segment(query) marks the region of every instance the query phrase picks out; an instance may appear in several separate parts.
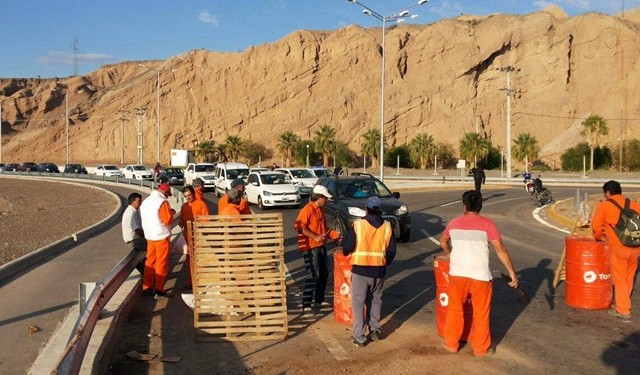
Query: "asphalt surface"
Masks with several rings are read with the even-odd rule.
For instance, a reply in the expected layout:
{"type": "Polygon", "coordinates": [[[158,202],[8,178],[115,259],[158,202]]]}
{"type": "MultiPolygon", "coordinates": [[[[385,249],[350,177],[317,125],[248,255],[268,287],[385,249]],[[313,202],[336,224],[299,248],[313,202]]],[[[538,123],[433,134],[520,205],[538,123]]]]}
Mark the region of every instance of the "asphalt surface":
{"type": "MultiPolygon", "coordinates": [[[[569,308],[564,301],[564,282],[553,292],[551,285],[564,245],[565,232],[543,225],[533,216],[534,206],[529,195],[520,188],[512,189],[484,189],[485,203],[482,213],[496,221],[512,257],[523,288],[531,298],[531,303],[525,306],[514,291],[501,279],[495,279],[491,326],[496,355],[481,362],[471,356],[469,347],[463,348],[455,359],[441,349],[435,326],[435,285],[432,260],[440,251],[437,240],[448,221],[462,213],[460,198],[462,191],[417,192],[403,193],[401,199],[410,208],[413,229],[410,243],[399,244],[397,260],[389,267],[383,298],[383,341],[356,351],[349,344],[350,328],[334,323],[330,309],[310,319],[300,316],[299,301],[304,279],[304,266],[296,248],[295,234],[291,225],[285,224],[285,262],[293,282],[288,285],[289,338],[283,342],[270,342],[197,344],[193,342],[192,313],[177,296],[163,303],[142,299],[132,313],[112,363],[112,374],[253,373],[257,374],[364,373],[411,374],[415,373],[526,374],[564,374],[568,373],[631,374],[640,366],[640,324],[636,315],[630,323],[611,318],[604,310],[584,310],[569,308]],[[137,362],[125,357],[124,353],[132,350],[182,358],[178,363],[137,362]]],[[[553,187],[556,200],[574,197],[575,189],[553,187]]],[[[184,272],[178,263],[171,282],[178,289],[184,282],[184,272]]],[[[282,210],[285,223],[293,223],[298,209],[282,210]]],[[[497,278],[504,269],[494,255],[490,267],[497,278]]],[[[640,302],[636,295],[632,302],[634,311],[640,311],[640,302]]],[[[583,189],[583,193],[602,194],[598,188],[583,189]]],[[[330,303],[333,286],[330,282],[328,293],[330,303]]],[[[214,206],[215,199],[212,194],[206,194],[214,206]]]]}

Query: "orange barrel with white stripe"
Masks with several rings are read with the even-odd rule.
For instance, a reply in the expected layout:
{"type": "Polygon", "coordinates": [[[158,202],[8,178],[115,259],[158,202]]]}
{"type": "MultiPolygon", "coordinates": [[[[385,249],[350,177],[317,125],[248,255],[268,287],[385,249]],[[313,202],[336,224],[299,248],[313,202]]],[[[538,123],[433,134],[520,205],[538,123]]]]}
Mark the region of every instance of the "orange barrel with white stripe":
{"type": "MultiPolygon", "coordinates": [[[[435,256],[433,261],[436,286],[436,322],[438,334],[442,338],[448,307],[449,295],[448,297],[449,275],[450,263],[449,256],[445,254],[440,254],[435,256]]],[[[463,303],[464,321],[464,326],[462,335],[460,340],[464,341],[468,340],[473,320],[473,313],[471,299],[467,298],[463,303]]]]}
{"type": "Polygon", "coordinates": [[[351,290],[351,266],[350,262],[351,256],[345,256],[341,250],[337,249],[333,252],[334,266],[334,317],[336,322],[347,325],[353,325],[352,295],[351,290]]]}
{"type": "Polygon", "coordinates": [[[565,267],[566,290],[565,301],[569,306],[586,309],[606,309],[611,306],[612,296],[612,291],[610,270],[609,249],[602,241],[596,241],[593,237],[581,236],[566,236],[565,241],[566,246],[565,267]]]}

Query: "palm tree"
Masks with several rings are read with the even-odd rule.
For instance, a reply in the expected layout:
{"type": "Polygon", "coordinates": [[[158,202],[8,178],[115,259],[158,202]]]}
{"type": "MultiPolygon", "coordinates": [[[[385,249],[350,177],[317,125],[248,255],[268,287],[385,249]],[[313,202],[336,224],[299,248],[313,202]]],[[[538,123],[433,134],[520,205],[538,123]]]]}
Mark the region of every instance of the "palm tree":
{"type": "Polygon", "coordinates": [[[487,156],[489,152],[490,146],[489,142],[485,139],[480,137],[478,133],[473,132],[469,132],[464,134],[463,138],[460,141],[459,146],[460,156],[464,159],[469,161],[473,158],[474,160],[476,156],[482,159],[487,156]]]}
{"type": "Polygon", "coordinates": [[[206,140],[201,142],[196,146],[195,153],[197,157],[201,160],[206,161],[208,162],[211,155],[212,156],[215,152],[215,146],[213,141],[206,140]]]}
{"type": "Polygon", "coordinates": [[[322,153],[323,157],[323,165],[329,165],[329,158],[331,154],[335,149],[335,130],[328,125],[322,125],[320,129],[315,132],[315,136],[313,140],[314,146],[315,146],[314,151],[322,153]]]}
{"type": "MultiPolygon", "coordinates": [[[[520,133],[514,142],[515,146],[513,151],[513,155],[518,161],[522,162],[526,160],[527,163],[538,156],[540,150],[537,139],[529,133],[520,133]]],[[[526,164],[524,169],[528,171],[528,164],[526,164]]]]}
{"type": "Polygon", "coordinates": [[[426,133],[419,133],[411,140],[409,146],[414,158],[420,161],[420,169],[425,170],[427,165],[427,161],[435,151],[435,147],[434,140],[432,136],[426,133]]]}
{"type": "Polygon", "coordinates": [[[226,150],[227,146],[226,144],[216,144],[214,150],[214,154],[216,155],[217,161],[218,162],[227,162],[228,159],[226,150]]]}
{"type": "Polygon", "coordinates": [[[609,130],[607,126],[607,122],[600,116],[596,115],[592,115],[587,118],[582,124],[584,128],[580,134],[586,137],[587,143],[590,149],[590,171],[593,172],[594,162],[594,152],[595,148],[599,146],[600,140],[600,135],[607,135],[609,130]]]}
{"type": "Polygon", "coordinates": [[[286,131],[281,133],[278,139],[278,149],[283,153],[286,158],[286,167],[291,167],[291,160],[293,155],[293,151],[295,147],[300,141],[300,137],[295,134],[291,131],[286,131]]]}
{"type": "Polygon", "coordinates": [[[239,155],[242,150],[243,144],[242,139],[238,136],[231,136],[231,135],[226,138],[225,144],[226,142],[226,151],[231,157],[234,162],[239,161],[239,155]]]}
{"type": "Polygon", "coordinates": [[[364,140],[362,144],[362,153],[366,156],[371,156],[372,160],[372,166],[377,164],[377,159],[379,154],[380,144],[380,133],[379,129],[375,128],[370,128],[361,136],[364,140]]]}

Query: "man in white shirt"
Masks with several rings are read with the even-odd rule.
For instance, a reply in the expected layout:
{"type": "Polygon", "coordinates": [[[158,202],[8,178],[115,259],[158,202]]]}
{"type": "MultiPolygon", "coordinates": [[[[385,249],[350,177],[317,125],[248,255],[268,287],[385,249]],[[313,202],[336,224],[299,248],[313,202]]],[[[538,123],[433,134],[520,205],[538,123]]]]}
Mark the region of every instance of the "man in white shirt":
{"type": "MultiPolygon", "coordinates": [[[[133,249],[146,252],[147,248],[147,242],[144,236],[144,232],[142,228],[141,219],[139,209],[142,202],[142,196],[137,193],[131,193],[128,198],[128,206],[123,213],[121,222],[123,239],[130,251],[133,249]]],[[[147,257],[145,257],[136,265],[136,269],[142,274],[144,273],[144,263],[147,257]]]]}

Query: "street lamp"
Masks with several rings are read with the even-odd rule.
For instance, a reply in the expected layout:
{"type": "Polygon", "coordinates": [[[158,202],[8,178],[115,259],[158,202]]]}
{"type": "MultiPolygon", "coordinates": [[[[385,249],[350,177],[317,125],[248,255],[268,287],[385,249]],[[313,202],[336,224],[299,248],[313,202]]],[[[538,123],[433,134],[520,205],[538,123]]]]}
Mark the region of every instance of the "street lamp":
{"type": "Polygon", "coordinates": [[[306,147],[307,151],[306,158],[306,166],[308,169],[310,164],[309,159],[309,144],[307,144],[306,147]]]}
{"type": "Polygon", "coordinates": [[[417,18],[415,14],[411,15],[408,9],[418,5],[422,5],[428,2],[428,0],[421,0],[387,16],[383,16],[377,12],[368,7],[357,0],[346,0],[349,2],[360,6],[364,8],[363,13],[368,16],[372,16],[382,22],[382,51],[381,74],[381,114],[380,137],[380,180],[384,182],[384,97],[385,75],[385,32],[387,22],[403,22],[407,18],[417,18]]]}
{"type": "Polygon", "coordinates": [[[167,70],[163,69],[158,69],[147,66],[143,64],[139,64],[139,66],[156,72],[157,74],[157,162],[160,162],[160,136],[161,132],[160,121],[160,95],[161,97],[160,88],[160,72],[164,71],[168,71],[175,72],[176,69],[167,70]]]}

